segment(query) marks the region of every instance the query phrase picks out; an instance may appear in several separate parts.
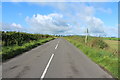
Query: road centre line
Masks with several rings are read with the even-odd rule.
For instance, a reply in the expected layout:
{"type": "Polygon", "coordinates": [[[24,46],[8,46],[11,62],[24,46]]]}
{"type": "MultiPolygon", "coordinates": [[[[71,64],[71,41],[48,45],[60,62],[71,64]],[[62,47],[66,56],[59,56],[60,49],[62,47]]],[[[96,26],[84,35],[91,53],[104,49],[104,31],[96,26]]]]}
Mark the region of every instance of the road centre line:
{"type": "Polygon", "coordinates": [[[58,46],[58,43],[55,48],[56,50],[58,46]]]}
{"type": "Polygon", "coordinates": [[[44,71],[43,72],[40,80],[44,80],[42,79],[44,78],[47,71],[53,58],[54,56],[54,54],[52,54],[47,64],[47,66],[46,66],[44,71]]]}
{"type": "Polygon", "coordinates": [[[56,50],[58,48],[59,40],[57,44],[55,47],[56,50]]]}
{"type": "MultiPolygon", "coordinates": [[[[42,74],[41,79],[39,80],[43,80],[43,78],[44,78],[49,66],[54,56],[54,54],[52,54],[49,61],[48,62],[46,67],[43,73],[42,74]]],[[[57,44],[55,47],[56,50],[58,48],[59,40],[57,44]]]]}

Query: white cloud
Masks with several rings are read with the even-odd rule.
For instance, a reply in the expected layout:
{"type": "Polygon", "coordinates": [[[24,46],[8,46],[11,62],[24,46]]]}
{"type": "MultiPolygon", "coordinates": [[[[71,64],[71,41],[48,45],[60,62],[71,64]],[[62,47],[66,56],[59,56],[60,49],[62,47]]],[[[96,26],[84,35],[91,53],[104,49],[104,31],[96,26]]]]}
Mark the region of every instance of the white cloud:
{"type": "MultiPolygon", "coordinates": [[[[105,31],[108,29],[104,29],[107,27],[103,21],[99,18],[94,16],[94,15],[96,12],[96,8],[93,6],[88,5],[90,6],[85,5],[87,4],[81,3],[80,4],[82,5],[78,5],[80,3],[73,4],[69,3],[70,4],[64,3],[38,3],[36,4],[45,6],[48,5],[53,6],[57,11],[58,9],[61,14],[55,13],[57,14],[52,13],[48,15],[41,15],[39,14],[35,15],[34,14],[32,18],[28,17],[26,19],[27,23],[31,26],[31,31],[33,32],[40,33],[44,33],[61,34],[72,34],[74,35],[85,34],[85,30],[88,28],[91,35],[103,35],[107,34],[108,36],[108,31],[105,31]],[[68,26],[68,23],[70,23],[70,26],[68,26]],[[79,6],[76,7],[76,4],[79,6]]],[[[110,12],[112,11],[108,8],[109,9],[105,12],[108,13],[106,12],[110,12]]],[[[104,8],[103,11],[104,13],[104,8]]],[[[101,9],[102,11],[102,8],[101,9]]]]}
{"type": "Polygon", "coordinates": [[[86,24],[87,24],[89,30],[89,34],[93,36],[101,36],[114,37],[118,37],[118,27],[116,26],[113,27],[105,25],[105,23],[99,18],[92,16],[94,17],[87,16],[85,20],[86,20],[86,24]]]}
{"type": "Polygon", "coordinates": [[[104,27],[103,29],[104,25],[104,22],[100,19],[96,17],[92,17],[88,16],[86,18],[86,22],[88,27],[90,30],[90,32],[96,34],[97,33],[101,34],[99,33],[104,33],[104,27]]]}
{"type": "Polygon", "coordinates": [[[14,27],[12,28],[21,28],[23,27],[19,24],[13,23],[10,25],[14,27]]]}
{"type": "MultiPolygon", "coordinates": [[[[60,6],[60,2],[58,7],[65,16],[69,18],[68,22],[72,23],[73,25],[71,32],[73,34],[84,34],[85,30],[88,28],[91,35],[102,35],[100,36],[106,35],[111,36],[109,35],[110,33],[107,31],[109,30],[113,31],[112,30],[113,28],[114,32],[113,30],[114,33],[112,33],[111,31],[111,35],[113,34],[114,36],[118,34],[116,33],[115,32],[117,27],[116,26],[112,27],[109,27],[106,25],[105,24],[101,19],[93,15],[95,14],[97,10],[95,9],[98,9],[94,6],[89,6],[91,5],[87,6],[87,5],[83,3],[79,3],[82,5],[77,5],[77,6],[76,8],[76,4],[64,4],[62,7],[62,3],[60,6]],[[108,27],[108,30],[107,29],[108,27]]],[[[108,14],[112,13],[112,10],[109,8],[107,8],[105,9],[101,7],[101,11],[105,13],[110,13],[108,14]]],[[[56,5],[57,7],[57,4],[56,5]]]]}
{"type": "Polygon", "coordinates": [[[62,34],[68,31],[70,27],[69,27],[68,23],[65,23],[67,22],[62,19],[64,17],[60,14],[54,13],[51,14],[47,15],[36,14],[38,15],[33,15],[32,18],[28,17],[26,17],[26,19],[27,23],[31,26],[29,30],[32,32],[36,33],[47,34],[62,34]]]}
{"type": "Polygon", "coordinates": [[[19,24],[13,23],[12,24],[0,23],[1,26],[3,31],[24,31],[26,29],[24,28],[19,24]]]}
{"type": "MultiPolygon", "coordinates": [[[[74,34],[84,34],[86,29],[89,28],[90,33],[93,34],[106,34],[104,33],[104,29],[103,26],[104,28],[104,23],[101,19],[94,16],[96,10],[95,9],[93,6],[88,6],[83,3],[80,3],[82,4],[76,7],[76,5],[74,4],[68,4],[63,6],[66,8],[63,8],[62,12],[65,16],[69,18],[68,21],[68,22],[72,23],[74,27],[73,26],[71,32],[74,34]],[[71,11],[72,9],[73,11],[71,11]],[[74,12],[74,15],[73,13],[74,12]]],[[[60,8],[60,3],[59,6],[60,8]]],[[[61,6],[63,7],[62,4],[61,6]]]]}

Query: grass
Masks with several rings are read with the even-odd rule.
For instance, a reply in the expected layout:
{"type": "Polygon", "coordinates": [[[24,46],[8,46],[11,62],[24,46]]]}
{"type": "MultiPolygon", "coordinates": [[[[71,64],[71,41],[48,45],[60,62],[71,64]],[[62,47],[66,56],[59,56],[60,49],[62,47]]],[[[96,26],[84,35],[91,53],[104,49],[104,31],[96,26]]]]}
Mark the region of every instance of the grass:
{"type": "MultiPolygon", "coordinates": [[[[109,51],[107,51],[107,48],[109,48],[108,46],[105,50],[105,48],[101,49],[101,48],[94,46],[96,47],[92,47],[90,46],[85,44],[84,42],[84,38],[82,38],[78,36],[74,36],[70,37],[63,37],[73,44],[78,48],[90,58],[92,59],[90,60],[92,60],[98,64],[110,73],[111,73],[113,77],[118,78],[119,74],[118,76],[118,56],[109,51]]],[[[91,40],[88,41],[89,45],[90,43],[91,42],[92,38],[90,38],[91,40]]],[[[97,39],[98,38],[93,38],[93,39],[97,39]]]]}
{"type": "Polygon", "coordinates": [[[43,44],[53,39],[54,38],[44,38],[46,39],[41,39],[37,41],[32,41],[28,43],[26,43],[21,46],[16,46],[18,45],[14,46],[6,46],[2,47],[2,52],[0,52],[0,53],[2,56],[2,61],[5,61],[18,55],[23,53],[24,52],[29,50],[33,48],[43,44]]]}

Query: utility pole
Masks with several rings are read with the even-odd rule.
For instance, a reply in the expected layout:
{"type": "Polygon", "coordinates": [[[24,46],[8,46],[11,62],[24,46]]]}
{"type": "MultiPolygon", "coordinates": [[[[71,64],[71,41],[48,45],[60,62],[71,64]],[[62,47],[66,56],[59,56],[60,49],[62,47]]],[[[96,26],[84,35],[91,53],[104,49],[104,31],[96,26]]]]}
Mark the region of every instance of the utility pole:
{"type": "Polygon", "coordinates": [[[89,34],[88,27],[86,31],[85,43],[86,45],[88,38],[88,32],[89,34]]]}

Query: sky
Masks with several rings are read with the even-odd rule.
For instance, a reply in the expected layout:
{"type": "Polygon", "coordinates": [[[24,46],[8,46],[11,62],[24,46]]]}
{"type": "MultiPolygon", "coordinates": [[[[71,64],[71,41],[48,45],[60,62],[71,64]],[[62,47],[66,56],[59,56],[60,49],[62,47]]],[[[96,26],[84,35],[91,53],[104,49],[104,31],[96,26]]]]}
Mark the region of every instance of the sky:
{"type": "Polygon", "coordinates": [[[103,36],[114,37],[118,37],[118,2],[12,2],[13,0],[10,2],[2,2],[2,30],[7,31],[17,31],[33,33],[47,34],[58,35],[85,35],[86,33],[87,27],[89,31],[89,35],[96,36],[103,36]]]}

